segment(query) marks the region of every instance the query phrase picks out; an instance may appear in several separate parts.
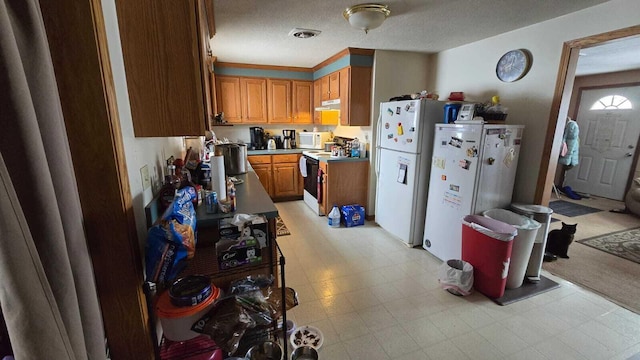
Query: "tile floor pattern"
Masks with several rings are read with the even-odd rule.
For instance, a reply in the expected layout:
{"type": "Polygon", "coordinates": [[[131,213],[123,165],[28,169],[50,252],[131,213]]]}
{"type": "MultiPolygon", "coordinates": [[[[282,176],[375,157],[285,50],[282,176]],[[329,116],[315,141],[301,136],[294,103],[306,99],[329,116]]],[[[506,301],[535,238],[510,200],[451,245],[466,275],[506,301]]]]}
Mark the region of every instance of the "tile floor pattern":
{"type": "Polygon", "coordinates": [[[315,325],[324,333],[324,344],[320,350],[320,358],[334,360],[423,359],[628,359],[640,353],[640,316],[577,286],[544,272],[547,276],[561,284],[561,288],[506,306],[500,306],[478,293],[465,297],[456,297],[439,288],[437,274],[440,261],[422,249],[409,249],[372,222],[360,227],[332,229],[327,226],[325,217],[316,217],[302,201],[277,203],[280,214],[291,231],[291,235],[278,239],[286,259],[286,285],[294,288],[299,294],[300,305],[288,312],[288,317],[300,325],[315,325]]]}

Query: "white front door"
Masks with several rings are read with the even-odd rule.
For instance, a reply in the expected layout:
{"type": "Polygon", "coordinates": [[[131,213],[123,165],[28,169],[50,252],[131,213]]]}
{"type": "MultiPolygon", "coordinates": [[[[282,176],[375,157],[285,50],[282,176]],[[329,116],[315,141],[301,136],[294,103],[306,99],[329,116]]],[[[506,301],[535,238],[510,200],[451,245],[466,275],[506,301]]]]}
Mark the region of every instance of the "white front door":
{"type": "Polygon", "coordinates": [[[565,173],[565,184],[571,187],[575,191],[617,200],[623,200],[629,175],[632,167],[640,130],[640,86],[627,87],[587,90],[582,91],[578,113],[576,120],[579,126],[580,137],[579,154],[579,165],[565,173]],[[611,101],[605,97],[615,95],[626,98],[631,108],[620,104],[620,98],[615,98],[611,101]],[[606,99],[603,105],[610,105],[604,109],[592,109],[593,105],[598,103],[602,99],[606,99]]]}

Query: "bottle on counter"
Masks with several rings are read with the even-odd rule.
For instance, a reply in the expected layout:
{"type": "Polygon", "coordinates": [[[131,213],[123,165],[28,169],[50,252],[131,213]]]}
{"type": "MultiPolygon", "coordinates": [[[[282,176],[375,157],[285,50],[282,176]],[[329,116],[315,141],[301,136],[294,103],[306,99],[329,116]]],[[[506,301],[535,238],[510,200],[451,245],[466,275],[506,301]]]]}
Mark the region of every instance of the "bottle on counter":
{"type": "Polygon", "coordinates": [[[338,207],[335,203],[328,217],[328,225],[331,227],[335,228],[340,227],[340,218],[341,220],[340,212],[338,207]]]}

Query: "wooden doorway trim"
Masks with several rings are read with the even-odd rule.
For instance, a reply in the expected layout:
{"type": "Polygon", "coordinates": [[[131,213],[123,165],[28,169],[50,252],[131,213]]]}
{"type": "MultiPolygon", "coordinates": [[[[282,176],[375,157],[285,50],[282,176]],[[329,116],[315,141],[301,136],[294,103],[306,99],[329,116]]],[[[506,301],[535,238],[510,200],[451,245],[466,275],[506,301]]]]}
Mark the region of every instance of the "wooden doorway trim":
{"type": "Polygon", "coordinates": [[[146,302],[142,287],[143,281],[142,260],[138,240],[116,99],[101,2],[100,0],[53,0],[40,2],[59,92],[82,210],[84,227],[92,263],[105,331],[112,359],[154,359],[154,349],[150,332],[146,302]]]}
{"type": "Polygon", "coordinates": [[[575,73],[575,67],[578,61],[577,57],[580,49],[594,46],[631,36],[640,35],[640,25],[564,42],[562,51],[554,95],[552,103],[541,163],[539,169],[534,200],[534,204],[548,205],[550,198],[557,166],[557,161],[551,159],[557,159],[560,153],[564,124],[560,119],[566,119],[575,73]]]}

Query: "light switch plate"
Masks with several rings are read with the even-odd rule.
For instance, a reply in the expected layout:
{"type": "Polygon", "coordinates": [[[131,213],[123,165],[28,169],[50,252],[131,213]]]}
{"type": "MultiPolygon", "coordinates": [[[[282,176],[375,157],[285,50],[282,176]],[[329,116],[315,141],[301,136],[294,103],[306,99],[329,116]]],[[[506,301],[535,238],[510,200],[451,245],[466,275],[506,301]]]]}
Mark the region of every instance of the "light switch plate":
{"type": "Polygon", "coordinates": [[[142,182],[143,190],[144,190],[148,189],[151,185],[151,181],[149,172],[148,165],[144,165],[140,170],[142,182]]]}

